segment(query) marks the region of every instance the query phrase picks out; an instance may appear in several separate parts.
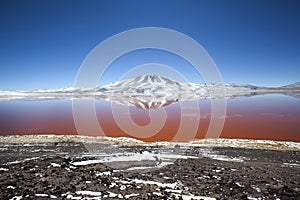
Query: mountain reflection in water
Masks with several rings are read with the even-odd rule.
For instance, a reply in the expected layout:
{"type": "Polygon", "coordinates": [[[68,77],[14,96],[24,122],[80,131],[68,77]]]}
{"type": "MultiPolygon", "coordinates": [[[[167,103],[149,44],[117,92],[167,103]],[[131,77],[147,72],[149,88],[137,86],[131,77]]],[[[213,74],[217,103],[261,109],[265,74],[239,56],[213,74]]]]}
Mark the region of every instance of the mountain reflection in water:
{"type": "MultiPolygon", "coordinates": [[[[263,95],[259,96],[231,99],[227,100],[227,111],[224,128],[220,137],[227,138],[260,139],[291,141],[300,142],[300,99],[294,97],[282,95],[263,95]]],[[[72,100],[24,100],[13,100],[0,102],[0,135],[27,134],[49,134],[70,135],[77,134],[72,113],[72,100]]],[[[165,107],[167,115],[166,123],[162,129],[155,135],[149,138],[135,138],[147,141],[171,141],[177,132],[181,118],[181,114],[179,104],[174,104],[165,107]]],[[[120,129],[114,120],[111,109],[111,103],[103,101],[95,101],[96,112],[98,117],[98,120],[106,136],[118,137],[123,136],[131,137],[120,129]]],[[[210,121],[210,100],[198,100],[200,112],[199,126],[196,137],[199,138],[204,138],[210,121]]],[[[135,123],[141,126],[145,126],[150,122],[149,111],[135,108],[129,106],[130,115],[135,123]]],[[[188,118],[198,117],[194,115],[192,106],[189,110],[190,114],[182,116],[188,118]]],[[[118,113],[125,118],[130,116],[123,113],[118,113]]],[[[92,134],[97,136],[97,133],[92,134]]]]}

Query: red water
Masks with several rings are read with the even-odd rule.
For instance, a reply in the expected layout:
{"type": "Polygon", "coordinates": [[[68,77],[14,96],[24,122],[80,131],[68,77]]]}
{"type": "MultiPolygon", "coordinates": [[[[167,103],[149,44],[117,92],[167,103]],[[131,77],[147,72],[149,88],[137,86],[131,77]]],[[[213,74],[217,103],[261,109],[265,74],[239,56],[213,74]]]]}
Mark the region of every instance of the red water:
{"type": "MultiPolygon", "coordinates": [[[[227,112],[223,129],[221,133],[220,137],[225,138],[262,139],[300,142],[300,100],[292,97],[275,95],[267,95],[248,98],[234,99],[227,101],[227,112]]],[[[0,135],[23,134],[77,134],[72,113],[72,105],[71,101],[54,100],[50,101],[19,101],[0,102],[0,135]]],[[[163,128],[155,135],[150,137],[134,137],[146,141],[172,141],[178,131],[181,115],[179,105],[166,106],[167,118],[163,128]]],[[[133,137],[120,129],[114,120],[111,110],[110,103],[105,102],[101,102],[96,107],[98,120],[106,136],[118,137],[120,136],[133,137]]],[[[210,120],[210,105],[209,101],[199,101],[200,109],[200,119],[198,123],[199,126],[196,134],[196,138],[204,138],[206,134],[210,120]]],[[[150,121],[148,111],[132,108],[130,108],[131,116],[135,123],[141,126],[146,126],[150,121]]],[[[99,133],[94,133],[91,135],[96,135],[99,133]]],[[[185,131],[189,132],[188,127],[185,131]]],[[[191,114],[195,111],[191,110],[191,114]]]]}

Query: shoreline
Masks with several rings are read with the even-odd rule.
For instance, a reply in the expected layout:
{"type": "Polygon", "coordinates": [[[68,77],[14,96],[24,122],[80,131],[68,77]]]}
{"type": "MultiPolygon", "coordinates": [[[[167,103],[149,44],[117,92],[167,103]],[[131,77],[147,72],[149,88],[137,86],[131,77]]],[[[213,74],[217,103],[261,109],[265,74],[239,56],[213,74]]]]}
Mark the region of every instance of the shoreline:
{"type": "Polygon", "coordinates": [[[170,142],[166,141],[150,142],[146,142],[132,138],[128,137],[118,137],[96,136],[69,135],[52,135],[43,134],[39,135],[12,135],[0,136],[0,146],[6,145],[29,144],[57,143],[62,143],[66,142],[75,143],[92,143],[107,144],[111,144],[119,146],[173,146],[196,147],[227,147],[231,148],[254,149],[268,150],[291,151],[300,151],[300,142],[284,141],[263,140],[243,139],[237,139],[215,138],[198,139],[188,142],[170,142]]]}

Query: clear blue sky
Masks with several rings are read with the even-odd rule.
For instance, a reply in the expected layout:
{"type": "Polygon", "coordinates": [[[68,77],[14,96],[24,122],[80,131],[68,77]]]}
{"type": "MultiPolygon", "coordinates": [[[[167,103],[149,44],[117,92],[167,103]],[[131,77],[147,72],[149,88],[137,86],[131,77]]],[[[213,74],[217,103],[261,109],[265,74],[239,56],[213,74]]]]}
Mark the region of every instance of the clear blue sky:
{"type": "MultiPolygon", "coordinates": [[[[300,80],[300,1],[283,0],[279,1],[244,0],[236,1],[183,1],[154,0],[148,1],[114,1],[110,0],[104,1],[99,0],[95,1],[44,0],[35,1],[29,0],[0,0],[0,89],[52,89],[72,86],[79,66],[90,51],[98,44],[109,37],[122,31],[134,28],[152,26],[170,28],[184,33],[198,41],[209,53],[217,65],[225,82],[236,83],[244,83],[256,85],[282,85],[295,82],[300,80]]],[[[142,62],[159,62],[159,56],[152,60],[155,51],[150,51],[148,57],[145,52],[137,54],[136,58],[141,60],[134,64],[142,64],[142,62]]],[[[107,72],[106,81],[115,81],[124,70],[116,68],[107,72]]],[[[177,69],[192,73],[194,72],[183,67],[177,69]]],[[[162,59],[162,64],[171,64],[166,62],[162,59]]]]}

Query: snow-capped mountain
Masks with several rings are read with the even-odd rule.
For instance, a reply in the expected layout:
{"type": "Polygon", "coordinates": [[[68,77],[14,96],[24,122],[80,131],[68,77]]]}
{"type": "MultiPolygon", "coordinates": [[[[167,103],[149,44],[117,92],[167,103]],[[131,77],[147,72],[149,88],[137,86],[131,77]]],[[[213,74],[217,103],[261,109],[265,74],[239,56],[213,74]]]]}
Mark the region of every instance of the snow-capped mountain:
{"type": "Polygon", "coordinates": [[[130,79],[122,80],[103,86],[92,88],[69,88],[54,90],[17,91],[0,91],[0,100],[5,100],[29,98],[38,99],[63,99],[86,98],[92,98],[109,101],[117,104],[128,105],[143,109],[157,109],[170,104],[177,102],[189,100],[204,99],[227,98],[232,98],[250,96],[262,94],[277,93],[291,95],[296,97],[300,97],[300,89],[298,83],[283,87],[274,88],[252,86],[250,85],[224,84],[199,84],[184,82],[179,82],[171,80],[167,78],[155,75],[143,75],[130,79]]]}
{"type": "Polygon", "coordinates": [[[130,79],[119,81],[102,87],[96,88],[96,96],[101,96],[103,95],[109,98],[110,101],[117,103],[129,105],[144,109],[156,109],[170,104],[176,102],[191,99],[195,99],[196,95],[198,97],[203,96],[207,94],[207,90],[203,85],[199,85],[190,83],[179,82],[173,81],[169,79],[155,75],[143,75],[138,77],[130,79]]]}

